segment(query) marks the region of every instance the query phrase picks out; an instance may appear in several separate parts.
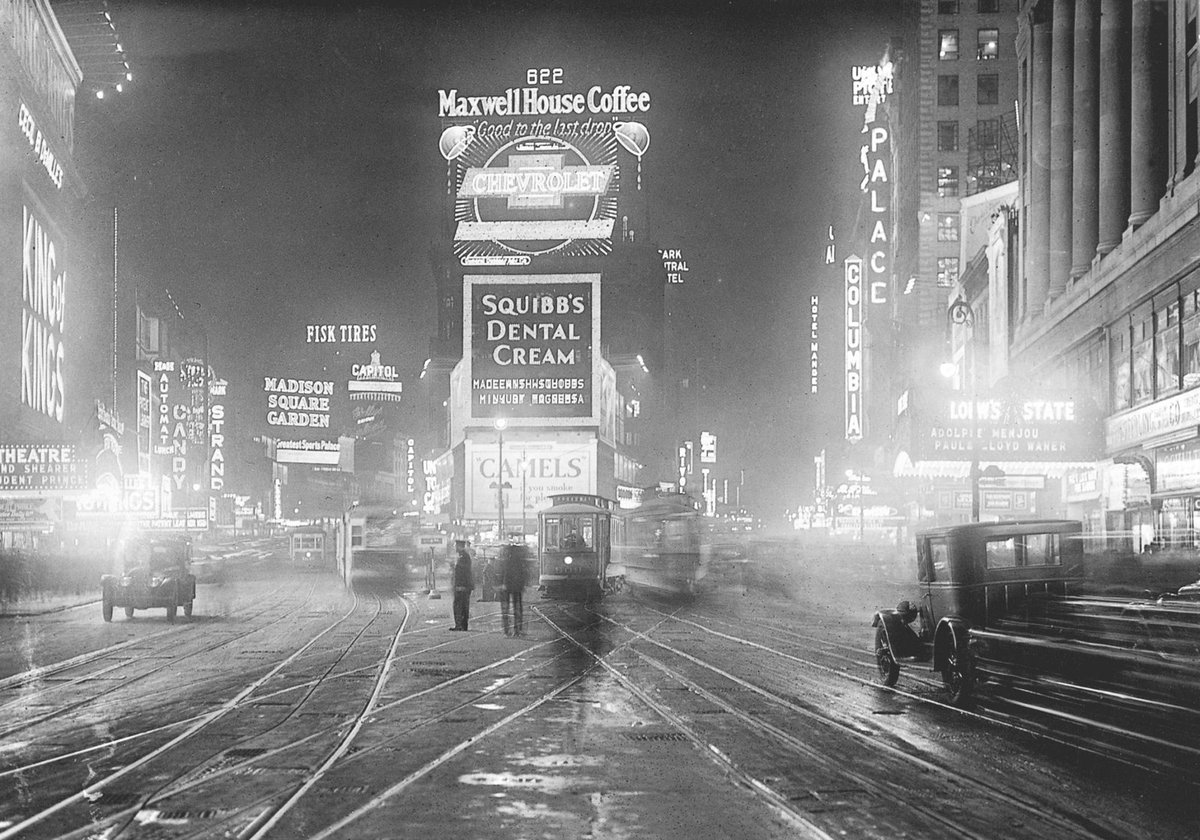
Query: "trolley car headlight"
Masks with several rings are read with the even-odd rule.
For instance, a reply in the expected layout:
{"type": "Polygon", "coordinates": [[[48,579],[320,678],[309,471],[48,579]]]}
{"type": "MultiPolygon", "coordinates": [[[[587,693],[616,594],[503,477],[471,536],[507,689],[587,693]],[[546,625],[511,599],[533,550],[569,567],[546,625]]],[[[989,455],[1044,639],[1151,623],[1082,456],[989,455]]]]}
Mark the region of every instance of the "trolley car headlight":
{"type": "Polygon", "coordinates": [[[571,565],[573,562],[573,558],[569,556],[565,556],[563,561],[565,566],[566,565],[571,565]]]}

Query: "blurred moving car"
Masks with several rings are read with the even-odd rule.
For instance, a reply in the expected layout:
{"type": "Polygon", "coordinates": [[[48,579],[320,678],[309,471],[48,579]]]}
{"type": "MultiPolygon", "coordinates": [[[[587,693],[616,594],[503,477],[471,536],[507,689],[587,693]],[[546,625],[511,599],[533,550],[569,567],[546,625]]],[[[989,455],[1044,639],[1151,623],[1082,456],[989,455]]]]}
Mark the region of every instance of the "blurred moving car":
{"type": "Polygon", "coordinates": [[[189,570],[195,578],[197,583],[223,585],[227,579],[227,556],[218,554],[200,554],[192,558],[189,570]]]}
{"type": "Polygon", "coordinates": [[[136,609],[165,608],[168,622],[174,622],[179,606],[187,617],[192,616],[196,587],[196,578],[190,571],[191,545],[189,540],[182,538],[139,538],[130,541],[119,556],[120,573],[101,576],[103,619],[111,622],[115,608],[124,608],[127,617],[132,617],[136,609]]]}

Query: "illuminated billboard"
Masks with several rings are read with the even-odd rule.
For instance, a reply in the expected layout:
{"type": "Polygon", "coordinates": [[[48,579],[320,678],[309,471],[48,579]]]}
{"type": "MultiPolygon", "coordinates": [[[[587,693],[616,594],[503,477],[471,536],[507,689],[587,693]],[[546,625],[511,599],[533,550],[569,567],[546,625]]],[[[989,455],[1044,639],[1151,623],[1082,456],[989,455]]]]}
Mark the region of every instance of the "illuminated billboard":
{"type": "Polygon", "coordinates": [[[467,276],[464,298],[464,346],[471,418],[593,418],[596,406],[595,361],[599,359],[600,275],[546,275],[530,276],[467,276]]]}
{"type": "Polygon", "coordinates": [[[455,88],[438,91],[438,115],[445,122],[438,148],[448,165],[447,186],[454,196],[454,252],[463,266],[529,266],[545,256],[572,257],[606,254],[611,250],[622,174],[619,158],[623,149],[637,160],[636,186],[640,189],[640,163],[650,144],[649,130],[640,122],[620,117],[639,117],[650,109],[650,94],[621,84],[611,88],[591,84],[586,90],[568,90],[563,68],[530,69],[524,87],[513,87],[488,95],[468,95],[455,88]]]}
{"type": "Polygon", "coordinates": [[[845,438],[852,443],[863,438],[864,409],[863,404],[864,367],[862,318],[863,314],[862,285],[863,261],[853,254],[844,261],[845,347],[845,438]]]}
{"type": "Polygon", "coordinates": [[[89,485],[86,459],[79,455],[75,446],[66,444],[6,444],[0,444],[0,492],[32,491],[44,494],[87,490],[89,485]]]}
{"type": "Polygon", "coordinates": [[[467,441],[465,451],[466,508],[463,514],[469,519],[496,519],[499,501],[497,483],[498,474],[510,487],[503,489],[505,517],[508,522],[516,521],[524,513],[533,519],[537,511],[547,506],[551,495],[570,493],[597,493],[597,439],[580,435],[578,439],[565,436],[533,441],[505,441],[503,452],[503,466],[498,461],[499,454],[497,441],[467,441]]]}
{"type": "Polygon", "coordinates": [[[27,206],[22,206],[22,249],[20,391],[21,404],[61,424],[65,405],[64,354],[63,328],[65,316],[67,276],[61,248],[61,238],[53,235],[49,225],[27,206]]]}

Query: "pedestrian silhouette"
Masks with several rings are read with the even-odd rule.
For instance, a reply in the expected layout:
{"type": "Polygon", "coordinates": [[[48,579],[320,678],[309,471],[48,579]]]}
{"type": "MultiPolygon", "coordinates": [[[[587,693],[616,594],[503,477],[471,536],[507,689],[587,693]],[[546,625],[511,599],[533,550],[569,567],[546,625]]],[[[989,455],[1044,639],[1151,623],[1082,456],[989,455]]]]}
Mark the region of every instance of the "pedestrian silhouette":
{"type": "Polygon", "coordinates": [[[523,592],[527,582],[527,564],[528,548],[522,544],[515,544],[502,547],[499,574],[499,584],[501,591],[501,607],[502,623],[505,635],[510,635],[509,620],[510,606],[514,623],[512,634],[519,637],[524,635],[523,626],[523,592]]]}
{"type": "Polygon", "coordinates": [[[460,540],[456,542],[457,556],[452,575],[453,597],[453,612],[455,624],[449,629],[457,631],[467,631],[469,626],[470,597],[474,586],[474,579],[472,567],[472,560],[466,541],[460,540]]]}

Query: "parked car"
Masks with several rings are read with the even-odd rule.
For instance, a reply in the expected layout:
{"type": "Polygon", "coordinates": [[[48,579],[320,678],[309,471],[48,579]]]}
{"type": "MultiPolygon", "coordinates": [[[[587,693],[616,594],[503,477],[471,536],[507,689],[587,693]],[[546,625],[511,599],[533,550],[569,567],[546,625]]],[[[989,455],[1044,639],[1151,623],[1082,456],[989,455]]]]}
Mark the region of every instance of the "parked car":
{"type": "Polygon", "coordinates": [[[1077,586],[1084,572],[1080,522],[1059,520],[1024,520],[992,523],[976,523],[932,529],[917,533],[918,599],[900,602],[895,609],[877,611],[873,618],[875,655],[881,683],[890,687],[898,681],[901,661],[931,662],[934,670],[940,673],[951,703],[958,706],[969,705],[978,677],[971,636],[996,627],[1009,617],[1027,611],[1031,603],[1039,598],[1067,596],[1077,586]]]}
{"type": "Polygon", "coordinates": [[[137,538],[128,543],[118,558],[120,573],[101,576],[103,620],[111,621],[115,608],[124,608],[127,617],[132,617],[136,609],[165,608],[168,622],[174,622],[179,607],[183,608],[184,615],[191,617],[196,590],[196,579],[189,569],[191,550],[190,540],[181,538],[137,538]]]}

